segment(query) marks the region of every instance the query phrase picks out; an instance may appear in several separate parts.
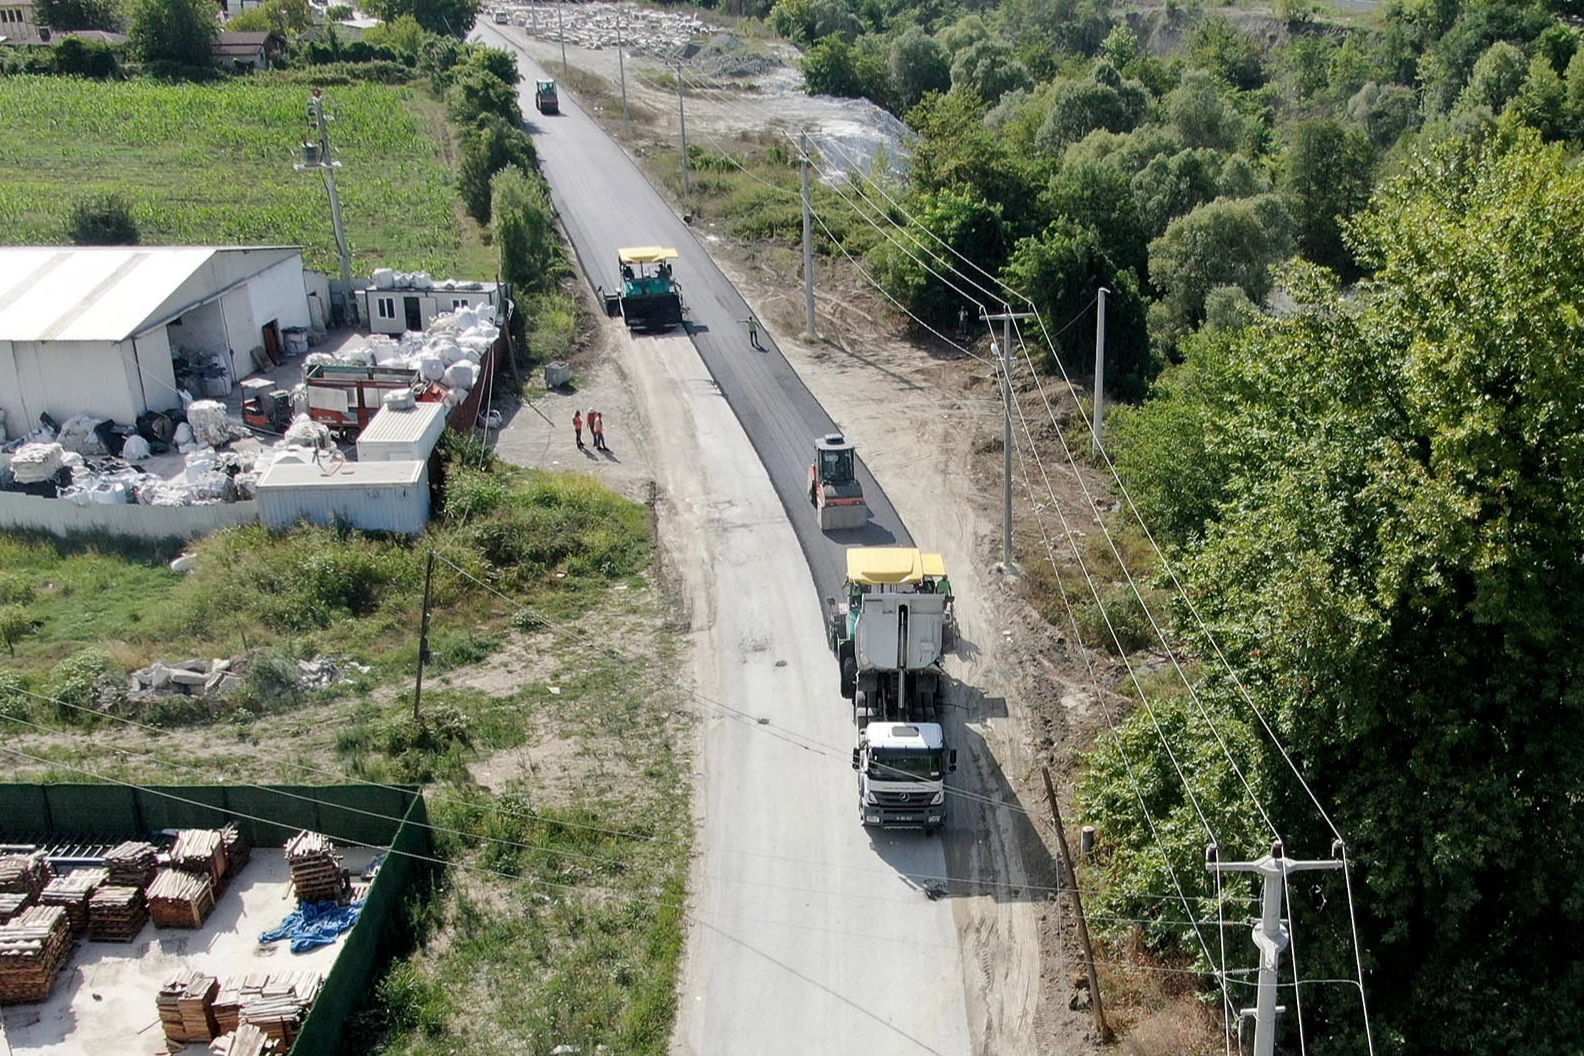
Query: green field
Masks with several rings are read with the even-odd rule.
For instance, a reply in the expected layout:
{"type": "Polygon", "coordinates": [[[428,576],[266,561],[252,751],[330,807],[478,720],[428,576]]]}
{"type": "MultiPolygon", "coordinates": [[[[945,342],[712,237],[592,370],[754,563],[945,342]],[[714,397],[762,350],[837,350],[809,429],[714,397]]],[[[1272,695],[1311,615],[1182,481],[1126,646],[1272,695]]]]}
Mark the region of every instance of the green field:
{"type": "MultiPolygon", "coordinates": [[[[334,271],[338,264],[323,178],[292,168],[308,126],[304,111],[309,88],[248,79],[207,86],[150,82],[103,83],[55,77],[0,78],[0,113],[7,115],[0,150],[0,229],[11,244],[63,243],[69,208],[89,194],[117,192],[130,202],[145,244],[285,244],[305,246],[308,266],[334,271]]],[[[494,275],[493,253],[480,243],[478,229],[460,216],[441,105],[413,88],[356,84],[326,91],[337,116],[331,135],[344,166],[337,180],[355,271],[366,274],[377,266],[479,277],[494,275]]]]}

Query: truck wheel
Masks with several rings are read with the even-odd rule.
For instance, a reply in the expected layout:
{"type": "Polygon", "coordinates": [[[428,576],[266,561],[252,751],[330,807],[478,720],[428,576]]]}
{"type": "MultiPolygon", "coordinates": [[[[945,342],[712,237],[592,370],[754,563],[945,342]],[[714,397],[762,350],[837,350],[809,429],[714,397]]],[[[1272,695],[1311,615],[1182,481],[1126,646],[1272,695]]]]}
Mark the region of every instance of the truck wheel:
{"type": "Polygon", "coordinates": [[[862,729],[870,721],[869,710],[869,697],[867,692],[863,690],[856,690],[853,696],[853,705],[855,725],[862,729]]]}
{"type": "Polygon", "coordinates": [[[856,689],[857,666],[855,658],[852,653],[850,647],[842,648],[840,656],[840,667],[841,677],[840,684],[841,694],[844,698],[853,699],[856,689]]]}

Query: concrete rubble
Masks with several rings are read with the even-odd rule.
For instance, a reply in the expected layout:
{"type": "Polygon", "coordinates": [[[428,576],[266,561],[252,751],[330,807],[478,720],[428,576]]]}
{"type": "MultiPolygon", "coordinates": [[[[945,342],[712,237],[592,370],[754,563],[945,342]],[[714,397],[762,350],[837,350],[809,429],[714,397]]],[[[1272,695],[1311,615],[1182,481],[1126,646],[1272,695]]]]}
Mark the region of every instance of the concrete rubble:
{"type": "Polygon", "coordinates": [[[646,54],[668,60],[673,58],[698,36],[715,32],[719,29],[691,13],[643,8],[633,4],[593,2],[571,5],[533,4],[504,5],[514,23],[538,38],[549,41],[566,43],[594,50],[614,49],[620,45],[633,54],[646,54]]]}
{"type": "MultiPolygon", "coordinates": [[[[130,674],[127,698],[130,703],[146,703],[173,696],[185,696],[219,700],[232,699],[240,693],[247,673],[257,654],[250,652],[231,657],[209,660],[194,658],[169,664],[159,661],[130,674]]],[[[348,661],[339,661],[321,654],[309,659],[295,660],[297,673],[296,686],[299,691],[309,691],[347,680],[342,673],[347,670],[368,671],[368,667],[348,661]]]]}

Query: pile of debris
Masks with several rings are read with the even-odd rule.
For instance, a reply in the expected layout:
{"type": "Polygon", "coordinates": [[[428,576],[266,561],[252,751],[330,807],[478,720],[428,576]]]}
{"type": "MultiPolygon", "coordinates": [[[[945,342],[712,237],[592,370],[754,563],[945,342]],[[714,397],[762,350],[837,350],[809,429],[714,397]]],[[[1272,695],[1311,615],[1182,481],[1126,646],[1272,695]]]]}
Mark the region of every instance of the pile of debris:
{"type": "Polygon", "coordinates": [[[695,37],[717,31],[696,15],[662,9],[656,10],[626,4],[592,3],[567,5],[531,4],[516,6],[513,21],[538,39],[566,43],[597,50],[622,46],[631,54],[647,54],[667,60],[674,59],[695,37]]]}
{"type": "Polygon", "coordinates": [[[0,1005],[41,1002],[46,1000],[61,966],[65,962],[72,945],[71,929],[66,910],[58,906],[32,906],[0,928],[0,1005]]]}
{"type": "Polygon", "coordinates": [[[495,323],[469,306],[433,318],[428,329],[422,332],[408,331],[398,339],[382,334],[373,334],[361,339],[363,344],[348,344],[335,353],[312,353],[305,359],[305,367],[332,365],[391,368],[417,371],[421,383],[431,383],[445,390],[444,401],[449,408],[461,404],[480,377],[482,360],[499,337],[500,329],[495,323]]]}
{"type": "MultiPolygon", "coordinates": [[[[242,691],[245,677],[262,655],[259,651],[251,651],[228,658],[207,660],[194,658],[169,664],[159,661],[130,673],[127,700],[134,704],[146,704],[174,696],[186,696],[220,700],[232,699],[242,691]]],[[[343,675],[343,669],[367,671],[365,666],[321,654],[305,660],[287,661],[295,666],[294,686],[298,692],[307,692],[349,679],[343,675]]]]}
{"type": "Polygon", "coordinates": [[[281,1051],[276,1042],[253,1024],[242,1024],[234,1032],[221,1035],[212,1041],[209,1048],[210,1056],[275,1056],[281,1051]]]}

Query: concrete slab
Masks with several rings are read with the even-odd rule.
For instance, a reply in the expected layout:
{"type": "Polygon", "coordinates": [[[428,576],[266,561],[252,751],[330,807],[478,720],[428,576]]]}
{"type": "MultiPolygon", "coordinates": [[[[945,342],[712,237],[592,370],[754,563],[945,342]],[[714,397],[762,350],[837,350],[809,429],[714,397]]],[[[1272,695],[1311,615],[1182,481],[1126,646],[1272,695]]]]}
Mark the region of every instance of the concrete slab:
{"type": "MultiPolygon", "coordinates": [[[[345,939],[303,954],[292,954],[287,943],[260,945],[258,935],[276,926],[297,905],[291,896],[288,869],[280,848],[255,848],[250,861],[231,882],[201,930],[156,928],[149,922],[133,944],[81,941],[57,978],[49,1000],[42,1004],[4,1007],[2,1035],[15,1055],[78,1056],[89,1053],[148,1056],[168,1051],[154,999],[162,982],[177,968],[194,968],[223,978],[255,972],[283,972],[313,969],[327,975],[345,939]]],[[[343,866],[357,875],[382,851],[363,848],[342,848],[343,866]]]]}

